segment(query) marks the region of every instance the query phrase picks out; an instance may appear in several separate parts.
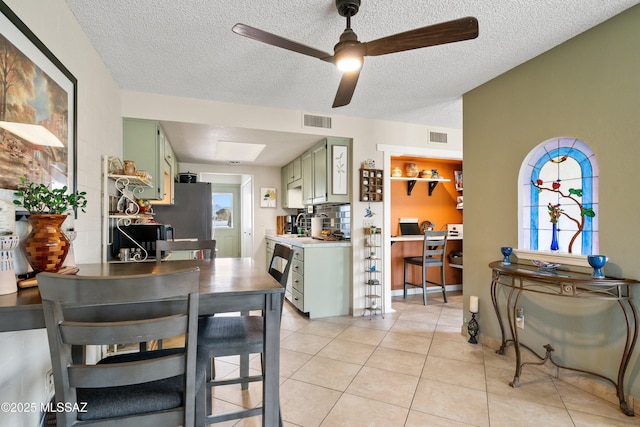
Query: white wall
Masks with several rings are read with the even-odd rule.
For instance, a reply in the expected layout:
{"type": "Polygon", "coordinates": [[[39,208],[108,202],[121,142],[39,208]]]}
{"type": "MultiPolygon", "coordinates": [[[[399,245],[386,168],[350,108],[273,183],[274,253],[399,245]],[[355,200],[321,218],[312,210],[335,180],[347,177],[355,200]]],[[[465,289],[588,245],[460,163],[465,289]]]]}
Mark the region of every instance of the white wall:
{"type": "MultiPolygon", "coordinates": [[[[78,179],[79,189],[88,193],[88,208],[86,214],[80,213],[75,225],[79,235],[74,243],[76,263],[100,262],[101,220],[101,197],[100,158],[102,154],[121,155],[122,147],[122,130],[120,108],[120,91],[102,62],[90,44],[63,0],[3,0],[70,71],[78,79],[78,179]]],[[[44,377],[50,365],[46,335],[44,330],[24,332],[0,333],[0,402],[40,402],[45,400],[44,377]]],[[[37,426],[39,413],[0,413],[0,426],[37,426]]]]}

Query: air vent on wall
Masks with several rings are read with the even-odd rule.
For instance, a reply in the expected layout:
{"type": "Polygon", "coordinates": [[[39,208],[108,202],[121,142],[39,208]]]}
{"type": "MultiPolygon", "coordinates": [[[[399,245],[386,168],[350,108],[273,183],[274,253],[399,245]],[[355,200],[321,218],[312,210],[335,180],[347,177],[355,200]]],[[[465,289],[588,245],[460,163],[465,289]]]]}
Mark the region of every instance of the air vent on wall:
{"type": "Polygon", "coordinates": [[[303,127],[309,127],[322,128],[331,129],[331,117],[317,116],[315,115],[303,114],[303,127]]]}
{"type": "Polygon", "coordinates": [[[429,142],[432,143],[447,143],[447,133],[439,132],[434,132],[430,131],[429,134],[429,142]]]}

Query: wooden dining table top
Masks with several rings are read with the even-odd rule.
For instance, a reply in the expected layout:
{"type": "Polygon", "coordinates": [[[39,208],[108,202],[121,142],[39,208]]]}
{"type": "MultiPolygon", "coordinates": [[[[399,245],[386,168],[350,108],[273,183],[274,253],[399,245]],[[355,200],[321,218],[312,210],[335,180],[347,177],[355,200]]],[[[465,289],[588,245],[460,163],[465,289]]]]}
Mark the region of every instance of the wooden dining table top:
{"type": "MultiPolygon", "coordinates": [[[[284,290],[280,285],[267,271],[263,264],[258,264],[250,258],[217,258],[213,260],[180,260],[163,262],[159,266],[154,262],[107,263],[81,264],[77,266],[79,270],[76,275],[85,276],[94,276],[133,275],[168,272],[198,267],[200,271],[200,284],[199,291],[202,299],[208,295],[225,296],[278,293],[283,294],[284,290]]],[[[19,289],[16,293],[5,295],[0,295],[0,332],[45,328],[40,295],[37,287],[19,289]]]]}

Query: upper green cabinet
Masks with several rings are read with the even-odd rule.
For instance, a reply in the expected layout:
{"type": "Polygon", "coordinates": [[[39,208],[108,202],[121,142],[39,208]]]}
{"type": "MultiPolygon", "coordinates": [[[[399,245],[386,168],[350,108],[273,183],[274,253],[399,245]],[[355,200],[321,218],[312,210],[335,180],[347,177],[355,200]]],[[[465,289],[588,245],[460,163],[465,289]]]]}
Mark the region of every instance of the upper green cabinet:
{"type": "Polygon", "coordinates": [[[162,129],[157,121],[139,119],[123,118],[123,155],[125,160],[135,160],[136,169],[148,172],[152,177],[152,186],[141,191],[135,195],[141,199],[156,200],[162,200],[166,203],[171,203],[172,197],[172,187],[174,172],[174,155],[173,150],[162,129]]]}
{"type": "Polygon", "coordinates": [[[301,159],[299,156],[283,168],[283,179],[286,179],[286,184],[290,187],[294,188],[301,185],[302,172],[301,167],[301,159]]]}
{"type": "Polygon", "coordinates": [[[351,139],[328,137],[301,156],[302,164],[302,196],[304,204],[345,203],[350,202],[351,170],[350,156],[351,150],[351,139]]]}

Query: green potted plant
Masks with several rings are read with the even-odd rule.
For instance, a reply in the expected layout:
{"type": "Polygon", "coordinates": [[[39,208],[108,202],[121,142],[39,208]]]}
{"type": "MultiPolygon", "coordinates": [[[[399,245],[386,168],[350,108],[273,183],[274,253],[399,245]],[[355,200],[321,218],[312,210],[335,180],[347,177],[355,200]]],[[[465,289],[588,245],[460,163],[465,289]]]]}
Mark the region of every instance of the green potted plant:
{"type": "Polygon", "coordinates": [[[21,248],[26,258],[35,272],[43,271],[58,272],[68,253],[70,246],[70,242],[62,231],[61,226],[70,210],[80,209],[85,212],[86,202],[86,192],[67,193],[67,186],[60,188],[51,188],[43,184],[38,184],[31,182],[27,183],[25,178],[21,177],[19,186],[14,194],[17,198],[13,203],[23,207],[30,212],[28,220],[32,228],[30,233],[21,243],[21,248]]]}

